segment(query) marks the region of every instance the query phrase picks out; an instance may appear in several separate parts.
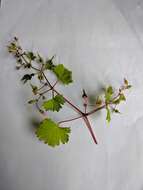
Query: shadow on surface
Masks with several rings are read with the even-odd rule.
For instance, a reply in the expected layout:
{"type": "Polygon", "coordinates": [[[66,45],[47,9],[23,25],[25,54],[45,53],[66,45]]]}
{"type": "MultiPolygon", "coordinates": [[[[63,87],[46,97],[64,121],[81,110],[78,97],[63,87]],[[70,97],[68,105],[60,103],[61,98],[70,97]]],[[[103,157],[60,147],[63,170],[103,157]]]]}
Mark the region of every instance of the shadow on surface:
{"type": "Polygon", "coordinates": [[[28,122],[29,124],[29,131],[32,132],[36,132],[34,131],[38,128],[40,121],[40,120],[35,117],[31,117],[31,119],[30,117],[28,122]]]}

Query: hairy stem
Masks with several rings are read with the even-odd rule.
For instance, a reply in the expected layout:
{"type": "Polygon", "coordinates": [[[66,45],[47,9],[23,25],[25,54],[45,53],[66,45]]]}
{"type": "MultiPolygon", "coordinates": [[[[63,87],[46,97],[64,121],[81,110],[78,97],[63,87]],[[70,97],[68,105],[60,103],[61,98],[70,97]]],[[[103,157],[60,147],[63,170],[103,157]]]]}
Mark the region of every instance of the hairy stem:
{"type": "Polygon", "coordinates": [[[83,119],[92,137],[94,142],[96,143],[94,144],[98,144],[95,136],[90,123],[86,115],[85,117],[84,115],[83,119]]]}
{"type": "MultiPolygon", "coordinates": [[[[102,109],[106,108],[107,105],[106,102],[105,103],[98,107],[87,113],[86,112],[87,117],[89,115],[91,115],[96,112],[102,109]]],[[[119,97],[121,92],[119,92],[108,104],[108,105],[112,105],[114,100],[115,100],[119,97]]]]}
{"type": "MultiPolygon", "coordinates": [[[[44,68],[38,69],[32,66],[32,65],[31,63],[31,68],[37,71],[41,72],[45,79],[50,88],[49,90],[48,88],[48,90],[43,93],[45,93],[51,90],[57,94],[60,95],[62,95],[54,88],[58,81],[56,81],[56,83],[52,86],[50,82],[47,78],[45,74],[42,69],[44,68]]],[[[79,108],[72,103],[65,97],[63,97],[66,102],[72,107],[77,111],[75,112],[77,112],[82,115],[83,113],[79,108]]],[[[25,58],[23,53],[18,52],[18,53],[24,61],[25,63],[29,64],[29,63],[25,58]]]]}
{"type": "Polygon", "coordinates": [[[80,116],[70,119],[64,120],[57,123],[59,124],[72,121],[82,118],[84,116],[80,116]]]}
{"type": "MultiPolygon", "coordinates": [[[[79,108],[72,103],[71,104],[71,100],[70,102],[66,97],[63,96],[64,100],[72,107],[77,111],[75,112],[77,112],[82,115],[83,113],[79,108]]],[[[47,78],[44,72],[42,72],[43,75],[45,79],[51,88],[56,94],[61,95],[51,84],[47,78]]]]}
{"type": "MultiPolygon", "coordinates": [[[[37,73],[42,75],[43,79],[41,80],[43,83],[43,84],[38,90],[38,91],[42,91],[42,89],[46,86],[48,86],[50,88],[42,92],[37,93],[39,96],[36,102],[36,106],[38,110],[42,113],[44,113],[43,112],[38,104],[39,101],[42,96],[46,93],[50,91],[51,91],[52,95],[53,98],[55,93],[58,95],[62,95],[66,103],[72,107],[79,115],[79,116],[70,119],[62,120],[64,121],[59,121],[58,124],[69,122],[82,118],[86,125],[92,137],[96,145],[97,143],[97,141],[94,133],[91,126],[90,122],[88,118],[88,116],[93,114],[98,111],[105,108],[109,105],[112,106],[113,103],[114,105],[114,101],[121,95],[121,91],[125,89],[120,87],[119,92],[115,97],[114,96],[110,102],[104,101],[106,102],[102,102],[102,103],[100,106],[94,107],[94,109],[90,111],[87,112],[87,104],[84,104],[84,111],[82,111],[66,97],[61,94],[60,92],[55,89],[55,87],[58,82],[58,80],[52,85],[50,81],[48,79],[44,72],[44,63],[40,68],[36,68],[36,67],[32,65],[32,60],[27,60],[27,58],[25,52],[21,50],[20,52],[17,48],[17,53],[19,57],[21,57],[22,62],[21,65],[22,66],[30,65],[30,69],[31,68],[38,72],[37,73]]],[[[54,57],[53,55],[52,60],[54,57]]]]}
{"type": "Polygon", "coordinates": [[[21,57],[25,62],[25,63],[29,64],[30,63],[31,64],[31,68],[32,68],[37,71],[41,71],[39,69],[32,66],[31,62],[28,62],[25,58],[23,53],[19,55],[21,56],[21,57]]]}

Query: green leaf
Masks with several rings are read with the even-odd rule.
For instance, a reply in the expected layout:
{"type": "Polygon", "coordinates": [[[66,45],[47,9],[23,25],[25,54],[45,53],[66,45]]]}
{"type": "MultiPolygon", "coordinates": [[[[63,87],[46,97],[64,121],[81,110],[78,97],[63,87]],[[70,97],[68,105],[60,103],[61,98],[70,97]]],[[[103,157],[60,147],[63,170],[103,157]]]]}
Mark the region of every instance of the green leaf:
{"type": "Polygon", "coordinates": [[[65,102],[64,97],[61,95],[56,95],[54,98],[54,100],[60,104],[62,104],[62,106],[65,102]]]}
{"type": "Polygon", "coordinates": [[[29,104],[33,104],[37,102],[37,99],[31,99],[33,100],[29,100],[28,103],[29,104]]]}
{"type": "Polygon", "coordinates": [[[112,86],[110,86],[106,89],[105,94],[105,99],[107,103],[110,102],[111,99],[113,94],[113,90],[112,86]]]}
{"type": "Polygon", "coordinates": [[[110,110],[107,106],[106,108],[107,114],[106,115],[106,119],[108,123],[111,121],[111,115],[110,110]]]}
{"type": "Polygon", "coordinates": [[[72,72],[65,68],[63,64],[59,64],[55,66],[53,70],[53,71],[56,75],[59,80],[60,81],[64,84],[68,84],[72,82],[72,72]]]}
{"type": "Polygon", "coordinates": [[[107,93],[112,95],[113,94],[113,90],[112,86],[109,86],[107,89],[107,93]]]}
{"type": "Polygon", "coordinates": [[[26,74],[22,77],[21,81],[23,81],[23,83],[26,83],[29,79],[30,81],[35,74],[33,73],[31,74],[26,74]]]}
{"type": "Polygon", "coordinates": [[[45,65],[45,69],[52,70],[53,70],[55,66],[53,62],[54,55],[51,59],[47,59],[45,65]]]}
{"type": "Polygon", "coordinates": [[[35,60],[36,57],[33,52],[29,51],[30,52],[25,52],[26,57],[30,60],[35,60]]]}
{"type": "Polygon", "coordinates": [[[40,63],[44,63],[44,60],[38,52],[37,57],[37,62],[40,63]]]}
{"type": "Polygon", "coordinates": [[[63,143],[64,144],[68,142],[69,138],[70,128],[63,128],[59,127],[59,125],[55,123],[55,122],[50,119],[44,119],[40,124],[37,130],[36,129],[36,134],[39,139],[40,140],[44,141],[44,143],[48,144],[50,146],[54,147],[60,145],[60,143],[63,143]]]}
{"type": "Polygon", "coordinates": [[[46,111],[50,110],[53,111],[57,111],[58,112],[62,107],[62,106],[65,102],[65,101],[62,95],[56,95],[55,97],[49,100],[44,102],[42,106],[43,106],[43,107],[46,111]]]}
{"type": "Polygon", "coordinates": [[[17,49],[17,47],[15,43],[16,42],[12,42],[12,44],[11,42],[9,46],[7,46],[9,53],[16,53],[17,49]]]}

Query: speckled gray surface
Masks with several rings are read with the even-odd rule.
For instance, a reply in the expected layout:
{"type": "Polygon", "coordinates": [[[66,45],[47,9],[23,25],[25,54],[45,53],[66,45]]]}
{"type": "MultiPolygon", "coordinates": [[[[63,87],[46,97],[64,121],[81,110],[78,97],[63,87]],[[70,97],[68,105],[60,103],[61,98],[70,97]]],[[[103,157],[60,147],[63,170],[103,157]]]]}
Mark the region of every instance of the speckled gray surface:
{"type": "MultiPolygon", "coordinates": [[[[143,100],[143,18],[143,2],[136,0],[70,0],[15,0],[11,1],[7,0],[2,0],[2,5],[0,11],[0,190],[98,190],[143,190],[143,100]],[[133,86],[133,89],[127,93],[127,102],[121,105],[120,109],[123,114],[113,117],[109,128],[106,124],[104,111],[90,118],[99,142],[98,147],[94,144],[87,130],[83,124],[78,121],[70,124],[72,132],[69,144],[53,149],[38,141],[33,132],[30,122],[31,118],[38,116],[38,114],[25,104],[30,94],[29,89],[22,86],[19,80],[21,76],[14,69],[14,61],[6,51],[6,46],[8,42],[15,35],[19,37],[24,47],[40,51],[44,55],[52,55],[56,53],[58,62],[63,63],[73,71],[74,83],[68,87],[68,92],[63,88],[59,89],[72,99],[72,101],[81,106],[79,98],[81,91],[83,87],[91,93],[97,93],[102,85],[112,84],[115,88],[121,84],[123,77],[127,77],[133,86]]],[[[72,114],[74,113],[65,107],[62,113],[54,116],[55,120],[72,114]]]]}

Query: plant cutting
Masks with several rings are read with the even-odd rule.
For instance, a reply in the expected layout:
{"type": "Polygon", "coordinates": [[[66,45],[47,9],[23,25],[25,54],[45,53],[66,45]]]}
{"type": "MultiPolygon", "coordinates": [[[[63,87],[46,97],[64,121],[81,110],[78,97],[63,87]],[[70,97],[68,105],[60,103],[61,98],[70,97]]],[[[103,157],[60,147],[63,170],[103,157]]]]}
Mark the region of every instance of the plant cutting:
{"type": "Polygon", "coordinates": [[[17,37],[13,37],[15,38],[9,43],[8,47],[8,51],[15,57],[16,61],[16,68],[17,70],[21,69],[25,71],[25,73],[22,77],[21,80],[23,84],[29,84],[31,88],[33,94],[33,98],[28,101],[28,104],[34,105],[39,112],[44,118],[39,124],[39,125],[35,132],[38,138],[50,146],[54,147],[58,145],[68,143],[69,137],[71,131],[70,127],[62,127],[62,123],[67,123],[75,120],[82,119],[84,122],[95,144],[97,144],[97,140],[95,135],[92,129],[88,116],[94,114],[100,110],[106,109],[106,119],[109,124],[111,117],[111,113],[120,113],[117,107],[120,103],[126,100],[125,94],[125,90],[132,88],[127,79],[124,79],[122,84],[118,90],[114,90],[111,85],[105,88],[103,96],[99,96],[95,98],[93,105],[91,105],[89,100],[88,93],[83,88],[81,96],[83,103],[83,109],[80,108],[72,102],[63,94],[57,89],[57,84],[62,84],[66,87],[68,85],[73,82],[72,76],[72,72],[68,69],[62,64],[56,64],[54,60],[55,56],[48,58],[44,59],[40,54],[32,51],[23,50],[21,46],[17,37]],[[78,116],[57,122],[52,119],[48,117],[45,118],[45,114],[50,111],[55,112],[59,112],[62,108],[66,104],[78,114],[78,116]],[[49,73],[53,74],[55,78],[54,82],[49,79],[49,73]]]}

